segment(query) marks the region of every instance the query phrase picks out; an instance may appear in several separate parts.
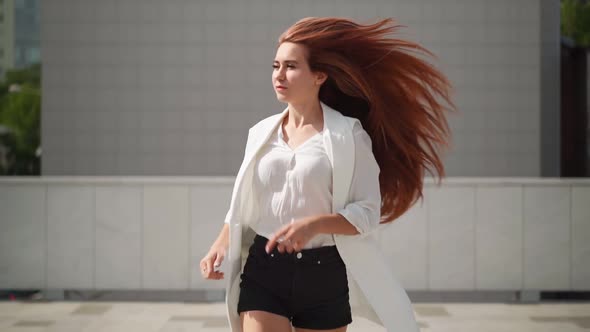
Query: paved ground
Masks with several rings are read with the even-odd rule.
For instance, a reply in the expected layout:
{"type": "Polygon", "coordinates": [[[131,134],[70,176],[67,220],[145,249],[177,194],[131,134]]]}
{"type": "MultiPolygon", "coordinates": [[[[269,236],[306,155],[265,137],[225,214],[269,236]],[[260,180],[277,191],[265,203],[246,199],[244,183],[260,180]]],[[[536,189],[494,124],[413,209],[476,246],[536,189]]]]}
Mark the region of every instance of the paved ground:
{"type": "MultiPolygon", "coordinates": [[[[162,332],[201,331],[206,332],[229,331],[224,314],[224,307],[222,303],[205,304],[185,303],[144,302],[20,302],[0,302],[0,332],[17,331],[27,332],[47,331],[72,332],[76,331],[141,332],[157,331],[162,332]]],[[[529,331],[540,332],[557,332],[590,331],[590,303],[493,304],[469,303],[414,303],[414,309],[422,331],[451,332],[525,332],[529,331]]],[[[356,332],[384,331],[372,323],[354,316],[354,321],[347,331],[356,332]]]]}

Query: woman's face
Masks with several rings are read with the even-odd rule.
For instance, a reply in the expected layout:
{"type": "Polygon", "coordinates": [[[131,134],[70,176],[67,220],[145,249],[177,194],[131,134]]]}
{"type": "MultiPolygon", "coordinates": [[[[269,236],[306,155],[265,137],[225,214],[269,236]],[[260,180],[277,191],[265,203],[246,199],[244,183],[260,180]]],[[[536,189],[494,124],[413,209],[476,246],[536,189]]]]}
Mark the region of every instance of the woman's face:
{"type": "Polygon", "coordinates": [[[315,73],[311,72],[306,59],[307,51],[306,47],[302,45],[289,42],[284,42],[278,47],[273,65],[272,81],[278,100],[287,103],[302,103],[312,99],[317,99],[321,84],[325,81],[326,75],[322,73],[315,73]]]}

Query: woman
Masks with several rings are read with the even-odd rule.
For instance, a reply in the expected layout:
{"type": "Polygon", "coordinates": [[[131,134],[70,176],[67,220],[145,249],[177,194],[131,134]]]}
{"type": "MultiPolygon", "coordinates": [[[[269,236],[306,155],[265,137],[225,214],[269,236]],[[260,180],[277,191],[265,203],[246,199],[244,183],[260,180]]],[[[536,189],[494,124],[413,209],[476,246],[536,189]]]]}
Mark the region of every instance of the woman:
{"type": "Polygon", "coordinates": [[[232,331],[305,331],[313,330],[345,331],[352,320],[351,307],[355,314],[367,317],[385,326],[388,331],[418,331],[409,299],[380,252],[372,235],[380,226],[393,221],[407,210],[421,197],[425,170],[434,171],[442,178],[445,172],[436,148],[447,143],[449,128],[443,112],[454,108],[449,96],[450,84],[440,72],[423,60],[411,55],[408,51],[431,53],[414,43],[385,36],[397,29],[389,18],[367,26],[342,18],[306,18],[297,22],[281,35],[273,64],[272,82],[278,99],[288,105],[282,113],[268,117],[250,128],[244,158],[236,179],[224,227],[208,253],[199,264],[205,279],[223,279],[225,274],[218,269],[227,252],[229,263],[226,302],[232,331]],[[242,247],[248,251],[246,262],[242,265],[242,247]],[[450,106],[445,108],[436,97],[450,106]],[[255,238],[247,237],[253,230],[255,238]]]}

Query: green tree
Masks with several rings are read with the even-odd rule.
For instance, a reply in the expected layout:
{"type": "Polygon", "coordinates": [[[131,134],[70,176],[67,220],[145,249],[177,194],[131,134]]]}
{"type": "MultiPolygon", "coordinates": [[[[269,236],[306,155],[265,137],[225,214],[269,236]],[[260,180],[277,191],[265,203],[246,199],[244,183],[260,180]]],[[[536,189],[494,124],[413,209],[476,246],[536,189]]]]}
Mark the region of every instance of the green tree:
{"type": "Polygon", "coordinates": [[[0,144],[7,148],[6,164],[0,164],[0,175],[40,175],[40,118],[41,102],[40,79],[41,68],[39,64],[24,69],[7,71],[5,81],[0,86],[0,125],[9,131],[0,135],[0,144]]]}
{"type": "Polygon", "coordinates": [[[561,0],[561,34],[572,39],[577,46],[586,48],[590,47],[590,2],[577,0],[561,0]]]}

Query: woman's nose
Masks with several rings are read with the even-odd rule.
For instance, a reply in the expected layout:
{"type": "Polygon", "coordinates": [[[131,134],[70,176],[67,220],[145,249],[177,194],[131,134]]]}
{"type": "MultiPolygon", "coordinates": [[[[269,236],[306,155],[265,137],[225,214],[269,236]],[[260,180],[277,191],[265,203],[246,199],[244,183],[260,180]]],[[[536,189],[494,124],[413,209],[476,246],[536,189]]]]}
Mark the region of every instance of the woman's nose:
{"type": "Polygon", "coordinates": [[[280,68],[282,69],[275,70],[275,74],[278,80],[279,79],[284,79],[286,74],[286,70],[284,68],[280,68]]]}

